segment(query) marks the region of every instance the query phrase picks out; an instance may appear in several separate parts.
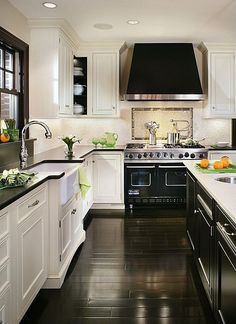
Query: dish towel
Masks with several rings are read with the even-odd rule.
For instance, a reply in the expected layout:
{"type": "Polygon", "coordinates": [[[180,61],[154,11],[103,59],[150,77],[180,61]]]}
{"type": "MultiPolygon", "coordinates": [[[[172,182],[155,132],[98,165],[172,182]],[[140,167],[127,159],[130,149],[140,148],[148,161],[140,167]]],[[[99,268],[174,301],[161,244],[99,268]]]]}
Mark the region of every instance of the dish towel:
{"type": "Polygon", "coordinates": [[[84,167],[79,167],[78,170],[79,181],[79,185],[81,193],[82,199],[85,199],[86,195],[88,191],[91,186],[88,180],[84,167]]]}

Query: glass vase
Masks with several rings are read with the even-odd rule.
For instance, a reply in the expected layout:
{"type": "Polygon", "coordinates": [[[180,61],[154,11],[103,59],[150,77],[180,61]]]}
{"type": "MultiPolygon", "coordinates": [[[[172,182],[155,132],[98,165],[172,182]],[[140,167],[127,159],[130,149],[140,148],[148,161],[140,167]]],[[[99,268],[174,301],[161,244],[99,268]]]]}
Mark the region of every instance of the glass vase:
{"type": "Polygon", "coordinates": [[[74,157],[73,147],[70,147],[66,146],[65,149],[64,153],[65,151],[65,157],[70,158],[74,157]]]}

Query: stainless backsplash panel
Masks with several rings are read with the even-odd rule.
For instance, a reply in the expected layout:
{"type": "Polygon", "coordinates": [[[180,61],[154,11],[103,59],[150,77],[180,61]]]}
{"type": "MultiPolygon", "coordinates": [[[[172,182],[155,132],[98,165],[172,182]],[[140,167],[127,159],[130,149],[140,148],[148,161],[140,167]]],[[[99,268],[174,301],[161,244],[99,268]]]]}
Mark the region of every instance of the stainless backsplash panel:
{"type": "MultiPolygon", "coordinates": [[[[132,108],[132,117],[131,121],[132,125],[131,124],[132,130],[132,140],[148,140],[149,136],[149,132],[144,126],[145,122],[154,121],[160,124],[160,128],[157,131],[157,140],[167,140],[167,132],[171,132],[173,123],[169,121],[172,119],[183,120],[187,120],[190,126],[189,129],[189,135],[187,131],[181,132],[181,138],[184,139],[189,137],[192,138],[193,124],[193,108],[168,108],[132,108]]],[[[183,129],[187,126],[187,122],[178,122],[178,128],[183,129]]]]}

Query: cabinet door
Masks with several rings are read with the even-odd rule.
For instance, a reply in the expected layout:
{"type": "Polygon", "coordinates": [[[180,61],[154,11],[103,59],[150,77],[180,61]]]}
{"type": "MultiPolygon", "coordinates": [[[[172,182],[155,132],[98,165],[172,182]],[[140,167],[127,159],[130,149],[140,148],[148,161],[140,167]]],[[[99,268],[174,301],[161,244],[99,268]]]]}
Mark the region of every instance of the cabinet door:
{"type": "Polygon", "coordinates": [[[216,290],[215,288],[216,296],[215,300],[216,308],[216,315],[221,323],[228,324],[232,324],[236,323],[235,301],[236,299],[236,238],[236,229],[227,218],[225,214],[221,210],[217,205],[216,211],[217,217],[216,244],[216,290]]]}
{"type": "Polygon", "coordinates": [[[59,72],[60,72],[59,77],[59,85],[60,83],[59,90],[60,94],[59,95],[60,100],[59,111],[60,114],[73,114],[73,58],[73,51],[70,45],[64,36],[60,36],[60,44],[59,49],[60,47],[59,63],[60,67],[59,72]]]}
{"type": "Polygon", "coordinates": [[[17,232],[17,259],[18,263],[17,276],[17,308],[18,318],[21,318],[38,292],[46,279],[47,273],[47,231],[48,227],[47,222],[47,204],[45,203],[30,214],[18,227],[17,232]]]}
{"type": "Polygon", "coordinates": [[[11,288],[9,287],[4,293],[0,295],[0,323],[3,324],[14,324],[14,322],[12,316],[15,312],[13,310],[11,302],[11,288]]]}
{"type": "Polygon", "coordinates": [[[63,216],[61,220],[60,221],[60,226],[59,224],[60,230],[60,240],[61,246],[60,261],[63,263],[70,250],[72,243],[72,227],[71,222],[73,209],[69,209],[63,216]]]}
{"type": "Polygon", "coordinates": [[[91,207],[93,203],[94,198],[93,179],[93,157],[91,156],[92,157],[88,157],[84,162],[82,167],[84,168],[88,181],[90,185],[91,186],[87,192],[85,197],[83,199],[83,203],[82,201],[83,207],[83,219],[91,207]]]}
{"type": "Polygon", "coordinates": [[[121,160],[121,155],[119,154],[110,155],[94,155],[94,203],[122,203],[122,194],[123,188],[121,188],[122,179],[121,160]]]}
{"type": "Polygon", "coordinates": [[[198,228],[197,216],[197,212],[195,204],[195,181],[193,177],[188,172],[187,175],[187,215],[186,220],[187,232],[193,251],[197,250],[196,249],[196,245],[198,228]]]}
{"type": "Polygon", "coordinates": [[[209,58],[210,65],[209,66],[209,94],[210,114],[213,116],[220,116],[224,117],[229,116],[235,114],[235,54],[232,50],[232,52],[211,52],[209,58]]]}
{"type": "Polygon", "coordinates": [[[92,114],[97,115],[105,115],[114,116],[117,114],[118,104],[118,70],[117,53],[93,53],[92,58],[92,88],[93,86],[92,95],[92,114]]]}
{"type": "Polygon", "coordinates": [[[72,217],[72,229],[73,243],[76,244],[80,240],[83,228],[82,213],[83,211],[82,200],[80,196],[74,203],[73,206],[71,213],[72,217]]]}
{"type": "Polygon", "coordinates": [[[210,301],[212,304],[212,298],[213,290],[212,292],[213,279],[212,275],[213,267],[213,249],[214,245],[213,234],[213,221],[211,212],[202,198],[198,193],[197,197],[197,201],[198,229],[198,247],[197,245],[198,267],[199,273],[204,287],[210,301]]]}

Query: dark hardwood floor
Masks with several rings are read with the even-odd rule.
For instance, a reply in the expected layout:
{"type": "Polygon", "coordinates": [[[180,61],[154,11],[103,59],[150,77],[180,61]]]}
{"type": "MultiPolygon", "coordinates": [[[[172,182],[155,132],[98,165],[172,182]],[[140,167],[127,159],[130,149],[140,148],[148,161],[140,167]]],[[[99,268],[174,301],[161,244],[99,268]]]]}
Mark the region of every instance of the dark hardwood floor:
{"type": "Polygon", "coordinates": [[[213,318],[194,267],[190,248],[186,236],[185,220],[182,210],[140,210],[125,214],[121,211],[99,211],[90,215],[92,220],[87,229],[87,237],[85,243],[77,252],[68,271],[66,279],[60,290],[41,290],[20,324],[89,324],[123,323],[132,324],[144,324],[148,323],[165,324],[215,324],[213,318]]]}

